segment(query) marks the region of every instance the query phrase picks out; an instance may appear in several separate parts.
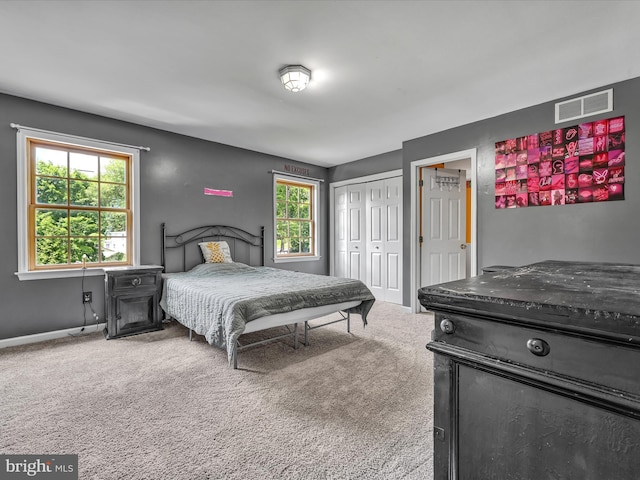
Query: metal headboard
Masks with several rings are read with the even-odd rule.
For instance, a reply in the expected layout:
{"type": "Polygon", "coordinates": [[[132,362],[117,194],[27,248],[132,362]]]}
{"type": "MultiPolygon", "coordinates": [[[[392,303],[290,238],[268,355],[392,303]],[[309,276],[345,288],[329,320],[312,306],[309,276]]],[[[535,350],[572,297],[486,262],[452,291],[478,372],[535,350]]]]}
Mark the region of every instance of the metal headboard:
{"type": "Polygon", "coordinates": [[[170,249],[182,249],[182,271],[186,271],[188,262],[195,264],[203,262],[198,243],[208,241],[227,241],[234,261],[255,265],[252,261],[252,251],[259,250],[259,266],[264,266],[265,262],[264,241],[264,226],[260,226],[260,234],[256,235],[240,228],[222,225],[208,225],[195,227],[174,235],[168,235],[164,221],[161,225],[162,235],[162,250],[161,261],[162,265],[167,273],[167,254],[170,249]],[[186,248],[194,243],[195,247],[189,252],[186,248]]]}

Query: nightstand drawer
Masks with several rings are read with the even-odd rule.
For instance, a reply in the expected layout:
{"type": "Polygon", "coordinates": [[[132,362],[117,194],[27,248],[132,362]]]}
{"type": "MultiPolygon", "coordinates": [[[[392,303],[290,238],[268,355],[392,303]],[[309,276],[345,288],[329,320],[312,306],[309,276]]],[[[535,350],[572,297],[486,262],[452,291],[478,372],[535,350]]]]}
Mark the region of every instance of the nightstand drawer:
{"type": "Polygon", "coordinates": [[[456,346],[511,363],[523,365],[540,370],[578,379],[640,396],[640,384],[637,377],[637,369],[629,367],[637,361],[639,349],[631,345],[625,346],[617,343],[549,330],[493,321],[482,320],[462,315],[436,313],[434,341],[456,346]]]}
{"type": "Polygon", "coordinates": [[[135,288],[137,289],[147,287],[156,288],[159,280],[159,276],[155,272],[151,271],[152,272],[139,272],[113,277],[113,291],[124,290],[135,288]]]}

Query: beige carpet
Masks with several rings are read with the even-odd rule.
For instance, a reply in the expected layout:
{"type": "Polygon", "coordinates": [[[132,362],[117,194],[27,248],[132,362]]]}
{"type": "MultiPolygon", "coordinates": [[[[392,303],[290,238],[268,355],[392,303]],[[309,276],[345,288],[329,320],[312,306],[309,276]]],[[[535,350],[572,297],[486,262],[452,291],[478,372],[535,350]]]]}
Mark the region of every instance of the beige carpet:
{"type": "Polygon", "coordinates": [[[0,454],[78,454],[80,479],[192,479],[432,479],[432,354],[425,349],[432,327],[432,316],[406,314],[399,306],[377,302],[372,309],[366,329],[358,316],[353,316],[350,336],[343,322],[310,332],[311,345],[294,351],[290,340],[258,347],[239,353],[239,371],[226,366],[226,352],[206,344],[200,336],[190,343],[185,328],[172,322],[162,331],[106,341],[101,332],[0,350],[0,454]]]}

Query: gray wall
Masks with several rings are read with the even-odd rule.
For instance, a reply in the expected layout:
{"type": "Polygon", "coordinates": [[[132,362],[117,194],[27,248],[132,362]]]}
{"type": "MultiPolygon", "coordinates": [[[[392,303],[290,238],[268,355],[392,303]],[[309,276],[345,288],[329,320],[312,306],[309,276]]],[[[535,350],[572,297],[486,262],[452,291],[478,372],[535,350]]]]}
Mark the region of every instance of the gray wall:
{"type": "MultiPolygon", "coordinates": [[[[472,148],[478,151],[478,268],[494,264],[520,265],[547,259],[587,260],[640,263],[640,230],[637,219],[640,209],[638,155],[640,136],[637,113],[640,109],[640,78],[595,89],[614,88],[614,112],[592,117],[588,121],[622,115],[626,117],[626,158],[625,201],[502,210],[494,209],[494,142],[554,129],[554,103],[562,99],[404,142],[402,149],[359,160],[329,170],[284,159],[9,96],[0,95],[0,160],[5,174],[0,195],[5,232],[0,239],[0,290],[4,316],[0,324],[0,338],[4,338],[78,326],[83,323],[80,279],[20,281],[13,275],[17,268],[16,209],[16,132],[8,126],[10,122],[98,139],[152,147],[151,152],[141,154],[141,231],[143,263],[160,263],[160,224],[164,221],[175,231],[205,222],[228,223],[252,230],[261,224],[266,226],[267,250],[272,250],[272,181],[268,170],[283,170],[286,163],[308,167],[312,176],[327,180],[321,184],[320,227],[328,234],[328,183],[402,168],[404,175],[404,304],[409,305],[413,292],[409,290],[410,260],[410,162],[472,148]],[[234,190],[234,198],[206,197],[202,194],[204,186],[234,190]]],[[[313,273],[328,274],[328,239],[325,235],[320,242],[323,261],[282,264],[277,266],[313,273]]],[[[85,290],[93,290],[95,308],[102,315],[103,303],[102,278],[91,277],[86,279],[85,290]]],[[[591,92],[576,92],[572,97],[591,92]]]]}
{"type": "Polygon", "coordinates": [[[396,150],[351,162],[330,168],[329,173],[329,182],[331,183],[349,179],[391,171],[395,170],[399,170],[403,168],[403,159],[402,150],[396,150]]]}
{"type": "MultiPolygon", "coordinates": [[[[548,259],[640,263],[640,228],[638,213],[640,209],[640,171],[638,164],[640,145],[640,126],[638,116],[640,109],[640,78],[599,88],[586,92],[577,92],[566,99],[613,87],[614,91],[614,111],[582,120],[588,121],[624,115],[626,134],[625,201],[496,210],[494,195],[494,155],[495,143],[502,140],[578,124],[577,121],[554,125],[554,104],[561,99],[438,133],[407,141],[403,145],[404,192],[410,192],[410,162],[477,147],[477,187],[478,269],[494,264],[521,265],[548,259]]],[[[404,284],[409,286],[410,258],[410,197],[404,195],[404,284]]],[[[411,296],[417,293],[405,288],[403,304],[409,305],[411,296]]]]}
{"type": "MultiPolygon", "coordinates": [[[[74,327],[83,325],[83,306],[81,302],[81,278],[20,281],[14,274],[17,269],[16,131],[9,126],[11,122],[37,128],[103,140],[151,147],[151,152],[141,152],[141,263],[159,265],[161,258],[160,224],[165,221],[171,233],[209,222],[237,226],[256,233],[261,225],[265,226],[266,252],[273,250],[272,202],[272,169],[281,171],[289,164],[307,168],[311,176],[327,180],[328,169],[154,129],[6,95],[0,95],[0,163],[4,172],[0,191],[1,217],[4,231],[0,239],[0,295],[3,316],[0,322],[0,339],[74,327]],[[233,199],[203,195],[204,187],[233,190],[233,199]]],[[[324,236],[320,241],[321,261],[278,264],[278,267],[320,274],[328,274],[328,241],[324,236]]],[[[86,277],[84,289],[93,291],[94,307],[102,318],[104,298],[103,277],[86,277]]],[[[327,231],[328,182],[321,183],[320,200],[320,231],[327,231]]],[[[90,311],[87,317],[90,324],[93,320],[90,311]]]]}

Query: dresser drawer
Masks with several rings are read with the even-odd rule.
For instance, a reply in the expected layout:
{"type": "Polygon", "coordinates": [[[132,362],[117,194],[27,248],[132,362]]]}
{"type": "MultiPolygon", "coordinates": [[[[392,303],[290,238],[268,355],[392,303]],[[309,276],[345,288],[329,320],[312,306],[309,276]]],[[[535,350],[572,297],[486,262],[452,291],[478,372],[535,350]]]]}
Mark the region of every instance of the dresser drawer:
{"type": "Polygon", "coordinates": [[[453,345],[504,361],[528,366],[539,370],[577,379],[640,396],[640,366],[637,361],[640,350],[636,347],[554,330],[548,330],[453,314],[436,313],[433,341],[453,345]]]}

